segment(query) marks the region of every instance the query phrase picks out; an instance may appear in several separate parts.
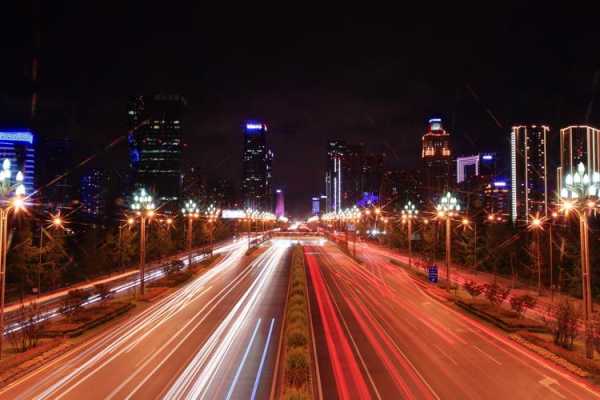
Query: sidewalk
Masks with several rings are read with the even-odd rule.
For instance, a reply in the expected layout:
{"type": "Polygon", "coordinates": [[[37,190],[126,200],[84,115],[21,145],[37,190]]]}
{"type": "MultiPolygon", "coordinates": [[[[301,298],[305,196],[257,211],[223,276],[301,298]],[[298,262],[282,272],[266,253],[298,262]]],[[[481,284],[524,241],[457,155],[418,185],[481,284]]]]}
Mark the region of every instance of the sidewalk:
{"type": "MultiPolygon", "coordinates": [[[[510,298],[522,295],[529,295],[537,299],[535,307],[526,311],[529,317],[539,320],[547,314],[548,308],[553,304],[557,304],[565,298],[575,303],[578,307],[582,307],[582,300],[571,296],[559,293],[555,291],[553,302],[550,293],[550,289],[544,288],[541,296],[538,296],[537,288],[527,287],[523,282],[515,281],[513,289],[513,280],[504,276],[496,275],[496,282],[500,285],[507,288],[511,288],[511,292],[508,300],[504,305],[506,307],[510,298]]],[[[461,286],[468,281],[473,281],[479,284],[494,283],[494,276],[492,273],[480,271],[474,272],[473,270],[457,264],[451,264],[450,277],[452,282],[461,286]]],[[[362,242],[362,245],[405,264],[409,264],[409,256],[397,249],[391,249],[382,245],[362,242]]],[[[427,266],[427,262],[418,255],[413,254],[412,261],[413,268],[423,269],[427,266]]],[[[437,262],[439,269],[440,278],[446,278],[445,262],[437,262]]]]}

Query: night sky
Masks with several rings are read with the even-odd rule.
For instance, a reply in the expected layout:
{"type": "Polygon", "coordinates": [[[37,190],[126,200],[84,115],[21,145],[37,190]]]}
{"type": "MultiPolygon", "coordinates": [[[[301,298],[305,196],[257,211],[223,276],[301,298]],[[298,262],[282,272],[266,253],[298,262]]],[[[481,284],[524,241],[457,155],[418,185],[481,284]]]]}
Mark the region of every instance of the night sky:
{"type": "MultiPolygon", "coordinates": [[[[40,67],[40,113],[64,115],[69,122],[64,130],[78,142],[78,159],[92,153],[126,131],[126,102],[129,95],[161,92],[183,94],[190,105],[185,122],[188,166],[199,166],[207,172],[233,178],[238,186],[241,169],[242,123],[247,118],[262,119],[269,125],[269,139],[276,156],[274,164],[275,187],[285,187],[289,212],[308,213],[311,195],[322,193],[326,140],[338,137],[353,142],[364,142],[372,151],[385,151],[388,167],[412,167],[418,159],[420,141],[428,116],[441,115],[452,137],[456,155],[488,150],[507,153],[510,125],[517,122],[546,122],[553,128],[553,141],[557,143],[558,127],[574,122],[600,125],[600,106],[597,94],[600,83],[600,24],[590,2],[581,3],[576,10],[555,8],[546,1],[526,6],[512,6],[507,2],[480,2],[478,7],[459,7],[455,1],[441,8],[428,1],[422,9],[400,9],[332,7],[302,3],[284,3],[278,8],[240,8],[231,2],[226,10],[214,10],[198,2],[188,4],[175,1],[67,2],[43,2],[39,20],[41,36],[40,67]]],[[[25,5],[4,15],[1,31],[3,55],[0,65],[0,118],[11,122],[31,86],[25,73],[32,51],[32,10],[25,5]]],[[[126,164],[124,148],[112,150],[126,164]]]]}

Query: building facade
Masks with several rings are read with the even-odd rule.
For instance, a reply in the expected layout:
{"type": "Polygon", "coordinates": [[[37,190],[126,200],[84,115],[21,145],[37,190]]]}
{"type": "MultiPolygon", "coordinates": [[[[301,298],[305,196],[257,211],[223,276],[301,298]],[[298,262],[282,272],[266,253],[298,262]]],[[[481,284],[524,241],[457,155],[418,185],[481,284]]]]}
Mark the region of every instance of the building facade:
{"type": "Polygon", "coordinates": [[[272,211],[273,207],[272,194],[272,170],[273,152],[268,148],[267,139],[267,125],[261,122],[253,121],[247,121],[244,127],[244,143],[243,164],[242,193],[244,208],[249,208],[264,211],[272,211]]]}
{"type": "Polygon", "coordinates": [[[181,196],[182,182],[182,158],[183,148],[182,123],[186,102],[182,96],[157,94],[153,96],[139,96],[130,99],[128,112],[130,132],[129,136],[130,152],[130,162],[134,187],[144,187],[153,194],[163,206],[163,210],[176,209],[181,196]]]}
{"type": "Polygon", "coordinates": [[[493,178],[496,174],[496,153],[484,153],[471,156],[457,157],[456,162],[456,181],[458,185],[476,176],[489,176],[493,178]]]}
{"type": "Polygon", "coordinates": [[[521,125],[512,127],[511,138],[511,218],[513,223],[526,222],[534,215],[546,216],[548,211],[547,149],[547,139],[549,131],[549,127],[545,125],[521,125]]]}
{"type": "Polygon", "coordinates": [[[342,161],[347,151],[347,147],[345,142],[340,140],[332,140],[328,142],[327,153],[327,159],[325,179],[326,192],[326,196],[328,200],[326,212],[338,212],[342,207],[342,181],[344,177],[342,173],[342,161]]]}
{"type": "Polygon", "coordinates": [[[35,135],[30,131],[26,130],[20,131],[0,131],[0,164],[6,159],[10,160],[11,166],[11,185],[17,184],[14,180],[18,171],[23,172],[24,178],[23,183],[25,187],[27,195],[31,195],[35,189],[35,166],[36,162],[35,143],[35,135]]]}
{"type": "Polygon", "coordinates": [[[421,155],[423,167],[425,188],[427,192],[427,200],[435,202],[439,196],[450,187],[451,173],[451,157],[450,134],[443,129],[441,118],[430,118],[429,123],[428,130],[422,138],[422,153],[421,155]]]}

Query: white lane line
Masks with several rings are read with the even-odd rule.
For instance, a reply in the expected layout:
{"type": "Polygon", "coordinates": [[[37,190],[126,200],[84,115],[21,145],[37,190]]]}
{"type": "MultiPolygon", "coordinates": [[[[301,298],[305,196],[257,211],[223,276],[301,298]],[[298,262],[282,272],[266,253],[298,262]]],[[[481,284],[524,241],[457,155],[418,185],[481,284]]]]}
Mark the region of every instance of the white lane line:
{"type": "Polygon", "coordinates": [[[503,364],[494,358],[494,357],[487,353],[477,346],[473,344],[473,347],[483,354],[487,357],[494,362],[499,365],[501,365],[503,364]]]}
{"type": "Polygon", "coordinates": [[[545,376],[545,378],[539,381],[539,383],[557,396],[563,399],[567,398],[561,393],[552,387],[553,384],[559,385],[558,381],[547,376],[545,376]]]}
{"type": "Polygon", "coordinates": [[[228,392],[226,396],[226,400],[230,399],[232,395],[238,380],[241,372],[246,361],[251,348],[252,348],[257,333],[261,323],[261,319],[259,318],[251,338],[240,364],[239,365],[233,380],[231,384],[228,392]]]}
{"type": "Polygon", "coordinates": [[[434,345],[438,351],[439,352],[452,362],[454,364],[457,366],[458,366],[458,364],[454,358],[453,358],[447,353],[441,349],[438,345],[434,345]]]}
{"type": "Polygon", "coordinates": [[[255,380],[252,393],[250,398],[253,400],[255,399],[263,369],[270,342],[274,325],[276,319],[272,318],[268,334],[263,352],[261,358],[259,366],[255,380]]]}

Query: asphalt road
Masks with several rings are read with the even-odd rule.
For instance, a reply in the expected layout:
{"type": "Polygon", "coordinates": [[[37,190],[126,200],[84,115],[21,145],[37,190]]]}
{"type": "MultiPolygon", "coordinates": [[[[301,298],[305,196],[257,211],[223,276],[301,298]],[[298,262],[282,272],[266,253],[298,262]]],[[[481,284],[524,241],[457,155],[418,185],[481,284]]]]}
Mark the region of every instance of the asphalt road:
{"type": "Polygon", "coordinates": [[[515,343],[504,334],[461,313],[424,292],[405,271],[389,262],[389,258],[362,246],[359,250],[363,264],[356,263],[331,244],[305,247],[310,283],[311,304],[316,331],[317,356],[325,399],[341,398],[412,399],[592,399],[600,397],[597,390],[584,381],[550,363],[515,343]]]}
{"type": "Polygon", "coordinates": [[[268,398],[271,388],[288,279],[288,267],[289,241],[274,241],[250,264],[244,255],[246,245],[242,243],[220,262],[203,275],[140,313],[99,335],[92,338],[77,348],[0,391],[0,399],[84,399],[225,398],[268,398]]]}

